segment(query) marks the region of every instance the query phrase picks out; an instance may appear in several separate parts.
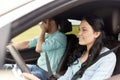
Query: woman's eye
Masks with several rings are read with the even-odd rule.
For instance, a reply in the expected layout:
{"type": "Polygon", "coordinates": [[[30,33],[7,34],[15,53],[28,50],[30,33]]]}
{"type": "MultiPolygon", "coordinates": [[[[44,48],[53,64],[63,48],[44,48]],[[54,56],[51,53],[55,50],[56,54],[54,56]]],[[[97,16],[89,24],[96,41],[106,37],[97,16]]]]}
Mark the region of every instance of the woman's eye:
{"type": "Polygon", "coordinates": [[[83,29],[83,31],[87,31],[87,29],[83,29]]]}

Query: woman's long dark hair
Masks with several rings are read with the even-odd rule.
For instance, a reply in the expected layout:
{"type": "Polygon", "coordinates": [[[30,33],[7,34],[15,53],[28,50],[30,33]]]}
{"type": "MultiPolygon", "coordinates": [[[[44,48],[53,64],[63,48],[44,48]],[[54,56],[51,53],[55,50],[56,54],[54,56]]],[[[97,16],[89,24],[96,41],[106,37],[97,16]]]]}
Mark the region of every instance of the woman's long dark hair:
{"type": "MultiPolygon", "coordinates": [[[[93,63],[93,62],[99,55],[101,50],[104,45],[103,41],[104,43],[103,39],[104,41],[105,36],[104,29],[104,23],[102,19],[102,18],[99,17],[95,15],[90,15],[85,17],[81,20],[86,20],[91,26],[95,32],[101,32],[100,36],[98,37],[93,45],[90,50],[89,53],[88,59],[85,61],[81,67],[80,71],[85,70],[86,70],[87,66],[88,66],[93,63]]],[[[87,47],[82,45],[79,45],[78,47],[74,52],[72,56],[74,57],[71,57],[70,55],[68,64],[69,66],[73,64],[73,62],[79,58],[80,56],[81,58],[81,54],[82,55],[85,50],[86,52],[87,47]]],[[[79,73],[81,74],[77,74],[77,75],[81,75],[84,73],[79,73]]]]}

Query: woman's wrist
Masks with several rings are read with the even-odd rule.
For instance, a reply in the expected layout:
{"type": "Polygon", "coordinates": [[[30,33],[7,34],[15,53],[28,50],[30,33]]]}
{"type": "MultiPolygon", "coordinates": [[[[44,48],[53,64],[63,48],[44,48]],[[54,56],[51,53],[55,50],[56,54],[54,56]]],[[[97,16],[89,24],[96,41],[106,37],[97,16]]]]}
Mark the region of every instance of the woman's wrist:
{"type": "Polygon", "coordinates": [[[30,80],[41,80],[34,75],[29,73],[28,73],[23,73],[22,75],[26,78],[30,80]]]}

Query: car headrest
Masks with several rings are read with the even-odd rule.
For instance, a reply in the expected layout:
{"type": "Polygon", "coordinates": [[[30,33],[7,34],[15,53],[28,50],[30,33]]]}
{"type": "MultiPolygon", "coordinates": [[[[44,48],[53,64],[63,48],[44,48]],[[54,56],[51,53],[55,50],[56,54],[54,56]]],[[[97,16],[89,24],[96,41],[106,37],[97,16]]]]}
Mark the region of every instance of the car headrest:
{"type": "Polygon", "coordinates": [[[115,34],[116,34],[120,33],[120,11],[116,9],[112,11],[112,14],[105,19],[104,19],[105,21],[105,25],[106,29],[105,30],[108,35],[115,34]]]}
{"type": "Polygon", "coordinates": [[[71,22],[70,22],[66,19],[64,19],[60,21],[59,26],[60,24],[60,29],[59,30],[64,33],[72,31],[72,26],[71,22]]]}
{"type": "Polygon", "coordinates": [[[120,11],[119,10],[115,10],[113,13],[112,18],[112,25],[113,33],[116,34],[120,33],[120,11]]]}

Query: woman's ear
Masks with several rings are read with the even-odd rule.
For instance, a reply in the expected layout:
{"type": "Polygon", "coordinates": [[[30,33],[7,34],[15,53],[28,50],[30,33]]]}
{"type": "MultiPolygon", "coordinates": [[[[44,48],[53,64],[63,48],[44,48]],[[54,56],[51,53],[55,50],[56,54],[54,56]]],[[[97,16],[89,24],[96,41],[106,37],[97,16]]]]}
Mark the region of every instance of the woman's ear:
{"type": "Polygon", "coordinates": [[[101,33],[102,32],[95,32],[94,35],[95,33],[95,38],[98,38],[101,33]]]}

